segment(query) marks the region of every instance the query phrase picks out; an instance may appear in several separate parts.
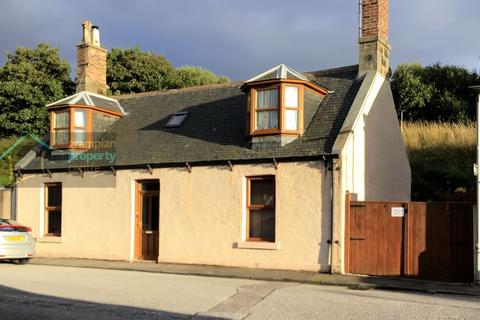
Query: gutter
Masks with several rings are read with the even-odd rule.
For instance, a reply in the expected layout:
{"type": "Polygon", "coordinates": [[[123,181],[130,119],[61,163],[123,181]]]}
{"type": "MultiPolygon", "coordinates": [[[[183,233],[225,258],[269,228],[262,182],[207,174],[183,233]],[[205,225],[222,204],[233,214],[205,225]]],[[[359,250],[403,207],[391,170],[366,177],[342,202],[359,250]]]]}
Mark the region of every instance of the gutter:
{"type": "Polygon", "coordinates": [[[339,156],[335,154],[326,154],[320,155],[291,157],[247,159],[231,160],[224,160],[195,161],[164,163],[147,163],[118,165],[102,165],[96,166],[94,163],[90,164],[85,163],[85,166],[77,165],[72,165],[68,167],[56,168],[47,168],[43,169],[39,168],[34,169],[18,168],[13,171],[18,174],[33,173],[39,173],[70,172],[74,168],[83,168],[97,169],[94,171],[111,171],[112,169],[121,170],[155,168],[166,168],[192,166],[215,166],[222,165],[224,166],[248,164],[259,164],[270,163],[274,164],[278,162],[303,162],[319,160],[333,159],[339,156]]]}

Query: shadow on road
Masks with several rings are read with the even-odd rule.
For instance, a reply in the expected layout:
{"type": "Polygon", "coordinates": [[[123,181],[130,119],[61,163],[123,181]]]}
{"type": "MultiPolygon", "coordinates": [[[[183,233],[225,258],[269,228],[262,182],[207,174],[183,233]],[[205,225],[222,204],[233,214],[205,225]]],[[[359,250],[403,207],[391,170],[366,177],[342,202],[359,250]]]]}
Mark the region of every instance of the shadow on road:
{"type": "Polygon", "coordinates": [[[207,320],[222,320],[223,318],[196,315],[197,316],[172,312],[116,305],[96,303],[31,293],[0,285],[0,319],[5,320],[50,319],[54,320],[77,319],[87,320],[92,319],[98,320],[115,319],[184,319],[207,320]]]}

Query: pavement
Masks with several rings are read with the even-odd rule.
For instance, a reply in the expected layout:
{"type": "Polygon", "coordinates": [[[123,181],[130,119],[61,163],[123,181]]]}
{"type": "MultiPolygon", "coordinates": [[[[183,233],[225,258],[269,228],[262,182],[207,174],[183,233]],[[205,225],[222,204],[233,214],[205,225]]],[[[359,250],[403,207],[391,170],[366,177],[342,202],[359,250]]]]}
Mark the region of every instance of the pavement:
{"type": "Polygon", "coordinates": [[[421,292],[384,290],[352,290],[346,287],[310,284],[280,281],[267,281],[221,277],[185,275],[91,268],[54,266],[50,265],[18,265],[7,262],[0,262],[0,319],[5,320],[124,320],[136,319],[227,320],[287,320],[292,319],[313,320],[317,319],[350,320],[416,319],[420,320],[435,319],[441,320],[454,319],[478,320],[480,312],[480,297],[474,296],[421,292]]]}
{"type": "Polygon", "coordinates": [[[238,279],[247,279],[267,281],[284,282],[347,287],[351,289],[364,290],[374,289],[381,290],[390,290],[411,291],[431,293],[466,295],[471,296],[480,296],[480,286],[471,284],[439,282],[405,278],[331,274],[301,271],[274,270],[233,267],[196,265],[144,262],[110,261],[103,260],[52,258],[35,258],[31,260],[31,264],[38,265],[104,269],[169,274],[202,276],[238,279]]]}

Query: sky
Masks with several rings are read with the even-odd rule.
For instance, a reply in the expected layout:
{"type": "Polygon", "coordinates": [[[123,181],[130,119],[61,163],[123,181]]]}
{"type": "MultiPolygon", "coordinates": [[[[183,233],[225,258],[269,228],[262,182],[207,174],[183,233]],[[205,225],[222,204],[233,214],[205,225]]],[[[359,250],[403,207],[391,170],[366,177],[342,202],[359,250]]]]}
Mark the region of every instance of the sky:
{"type": "MultiPolygon", "coordinates": [[[[0,63],[4,64],[5,52],[13,52],[16,47],[34,47],[42,41],[60,49],[60,53],[73,67],[76,62],[76,45],[80,42],[82,31],[81,22],[87,19],[99,26],[102,45],[107,48],[127,48],[138,45],[143,49],[162,54],[176,66],[189,65],[201,66],[234,80],[248,79],[282,62],[300,72],[317,70],[354,64],[358,63],[358,0],[297,0],[293,1],[273,0],[80,0],[1,0],[0,11],[0,63]]],[[[476,71],[480,64],[480,0],[390,0],[390,41],[392,48],[391,59],[392,69],[401,63],[416,62],[426,65],[438,62],[457,65],[476,71]]]]}

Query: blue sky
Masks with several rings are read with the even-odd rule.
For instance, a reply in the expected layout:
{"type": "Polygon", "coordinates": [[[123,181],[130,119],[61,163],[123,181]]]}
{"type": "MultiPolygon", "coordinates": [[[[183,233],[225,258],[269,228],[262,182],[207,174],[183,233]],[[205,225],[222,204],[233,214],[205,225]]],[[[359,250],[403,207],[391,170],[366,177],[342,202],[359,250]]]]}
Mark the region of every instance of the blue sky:
{"type": "MultiPolygon", "coordinates": [[[[41,41],[60,48],[61,55],[74,65],[76,49],[81,37],[81,22],[87,18],[100,27],[102,45],[108,48],[125,48],[139,45],[142,49],[165,55],[174,65],[199,65],[236,80],[249,78],[279,63],[284,63],[299,71],[308,71],[357,63],[358,0],[340,0],[334,1],[312,0],[281,1],[277,0],[177,0],[173,1],[153,0],[75,0],[2,0],[0,11],[0,50],[12,52],[17,46],[32,47],[41,41]]],[[[392,66],[407,62],[455,64],[466,67],[470,70],[477,69],[480,62],[480,0],[393,0],[390,4],[390,40],[392,47],[392,66]]]]}

